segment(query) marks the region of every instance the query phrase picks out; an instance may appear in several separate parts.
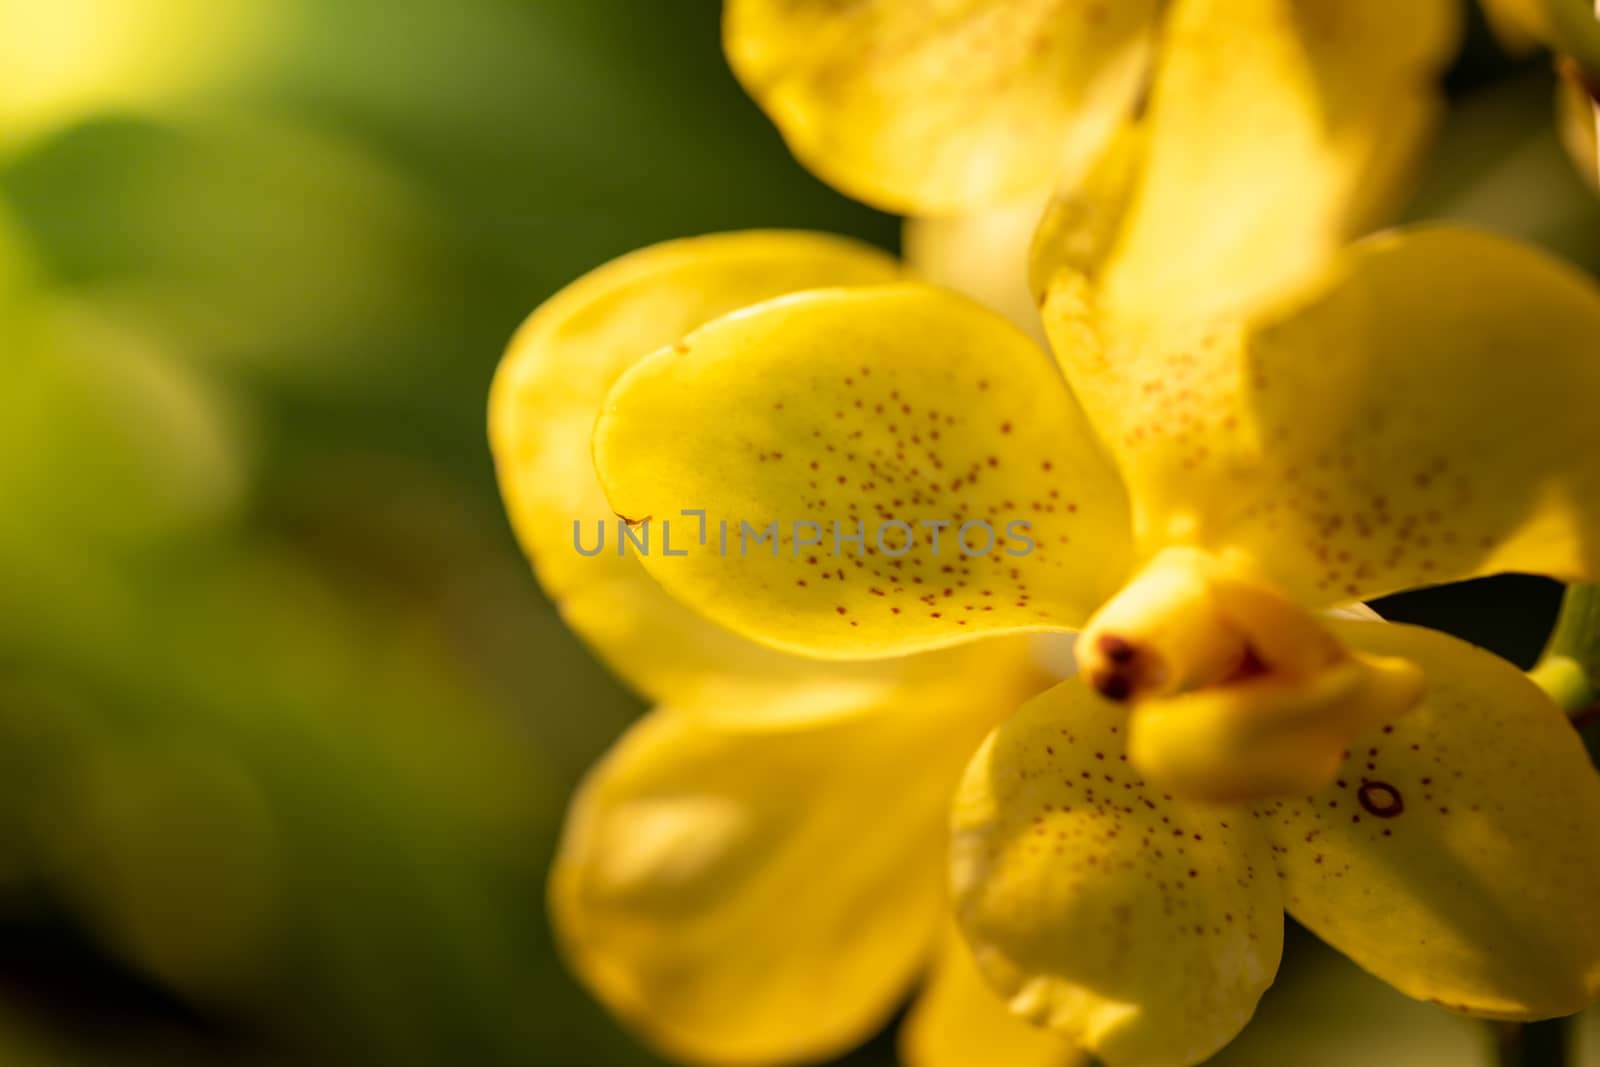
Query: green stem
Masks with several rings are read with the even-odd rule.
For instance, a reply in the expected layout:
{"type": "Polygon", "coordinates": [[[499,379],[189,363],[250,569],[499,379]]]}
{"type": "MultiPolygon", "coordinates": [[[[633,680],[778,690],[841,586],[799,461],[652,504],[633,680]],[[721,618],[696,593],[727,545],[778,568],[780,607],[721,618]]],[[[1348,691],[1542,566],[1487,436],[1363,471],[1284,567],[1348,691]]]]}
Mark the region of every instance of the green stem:
{"type": "Polygon", "coordinates": [[[1569,1039],[1570,1031],[1565,1018],[1524,1024],[1501,1024],[1497,1030],[1497,1062],[1500,1067],[1568,1067],[1570,1058],[1569,1039]]]}
{"type": "Polygon", "coordinates": [[[1600,16],[1597,12],[1594,0],[1544,0],[1548,21],[1552,36],[1551,47],[1574,58],[1583,69],[1591,85],[1600,84],[1600,16]]]}
{"type": "Polygon", "coordinates": [[[1580,713],[1600,702],[1600,585],[1571,585],[1567,589],[1557,621],[1540,659],[1529,674],[1570,716],[1580,713]]]}
{"type": "MultiPolygon", "coordinates": [[[[1567,586],[1560,611],[1541,657],[1529,674],[1575,721],[1592,712],[1600,701],[1600,585],[1575,584],[1567,586]]],[[[1499,1067],[1567,1067],[1570,1060],[1570,1030],[1563,1019],[1521,1025],[1500,1023],[1496,1030],[1499,1067]]]]}

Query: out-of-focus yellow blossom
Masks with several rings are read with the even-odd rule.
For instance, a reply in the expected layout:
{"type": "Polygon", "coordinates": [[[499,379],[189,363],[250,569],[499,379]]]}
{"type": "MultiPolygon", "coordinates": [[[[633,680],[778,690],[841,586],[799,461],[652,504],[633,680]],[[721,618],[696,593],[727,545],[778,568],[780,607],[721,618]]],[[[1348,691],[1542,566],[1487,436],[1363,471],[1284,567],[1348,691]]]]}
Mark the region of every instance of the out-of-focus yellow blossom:
{"type": "Polygon", "coordinates": [[[948,805],[964,763],[984,735],[1022,700],[1050,684],[1025,637],[877,663],[832,664],[777,652],[724,629],[679,604],[609,538],[602,553],[586,557],[600,523],[619,536],[590,460],[589,437],[607,391],[638,359],[722,314],[800,289],[893,282],[901,270],[891,258],[844,240],[798,233],[750,232],[673,242],[634,253],[579,280],[540,308],[515,339],[495,381],[490,429],[501,485],[517,533],[565,620],[656,708],[594,769],[573,803],[549,890],[552,915],[570,960],[592,990],[658,1047],[696,1063],[776,1063],[825,1058],[863,1040],[883,1024],[922,972],[932,967],[931,985],[905,1031],[909,1062],[930,1067],[980,1067],[989,1048],[1013,1049],[1020,1067],[1076,1064],[1080,1058],[1067,1042],[1013,1019],[977,976],[963,945],[938,943],[949,922],[943,876],[948,805]],[[875,830],[861,820],[869,808],[882,814],[875,830]],[[947,1047],[946,1036],[957,1031],[971,1044],[947,1047]]]}
{"type": "Polygon", "coordinates": [[[1580,53],[1584,63],[1570,55],[1561,56],[1556,64],[1560,80],[1557,92],[1557,113],[1562,139],[1582,176],[1592,185],[1600,189],[1600,103],[1595,82],[1600,70],[1591,65],[1600,64],[1600,3],[1596,3],[1592,26],[1585,18],[1583,7],[1590,0],[1481,0],[1489,20],[1507,47],[1521,53],[1542,44],[1559,50],[1567,46],[1580,53]]]}
{"type": "Polygon", "coordinates": [[[1588,77],[1577,63],[1564,56],[1558,63],[1561,82],[1558,92],[1558,119],[1562,140],[1580,173],[1591,186],[1600,189],[1600,100],[1588,77]]]}
{"type": "Polygon", "coordinates": [[[1507,46],[1519,50],[1531,49],[1540,42],[1549,40],[1551,29],[1547,8],[1548,0],[1481,0],[1484,11],[1496,33],[1507,46]]]}
{"type": "MultiPolygon", "coordinates": [[[[701,508],[709,525],[781,523],[776,551],[651,553],[641,561],[663,588],[734,632],[786,651],[847,661],[962,646],[971,636],[1085,628],[1076,648],[1084,675],[1036,697],[992,733],[968,768],[955,805],[952,880],[958,918],[984,976],[1023,1014],[1115,1064],[1195,1064],[1239,1032],[1278,967],[1283,909],[1402,992],[1480,1016],[1529,1019],[1576,1012],[1600,993],[1600,927],[1586,904],[1600,891],[1600,781],[1560,709],[1511,665],[1442,633],[1318,615],[1319,610],[1403,589],[1514,569],[1576,581],[1600,580],[1600,435],[1589,415],[1600,396],[1600,292],[1580,273],[1510,241],[1457,227],[1422,228],[1348,244],[1392,196],[1401,152],[1432,108],[1428,82],[1452,43],[1453,4],[1334,0],[1180,0],[1171,7],[1147,116],[1050,209],[1033,269],[1055,363],[1001,318],[949,292],[915,284],[855,285],[788,295],[713,321],[621,374],[594,432],[595,462],[612,508],[641,525],[701,508]],[[893,552],[887,547],[808,554],[797,521],[1005,526],[1026,519],[1031,551],[893,552]]],[[[770,868],[695,862],[695,845],[774,818],[819,819],[771,773],[760,804],[682,806],[617,834],[662,859],[612,883],[693,906],[770,868]],[[680,856],[696,877],[671,877],[680,856]]],[[[936,701],[924,726],[894,741],[902,786],[865,795],[808,863],[820,892],[833,893],[826,855],[876,854],[906,792],[923,784],[917,734],[949,736],[936,701]]],[[[700,781],[745,772],[719,758],[683,759],[661,748],[637,757],[645,779],[700,781]]],[[[769,974],[775,957],[727,935],[718,968],[769,974]]],[[[639,945],[622,906],[603,923],[614,945],[639,945]]],[[[833,762],[884,759],[840,733],[833,762]]]]}
{"type": "Polygon", "coordinates": [[[998,206],[1051,187],[1058,174],[1092,157],[1134,104],[1146,77],[1161,5],[1157,0],[1011,0],[873,0],[843,5],[822,0],[727,0],[724,10],[724,48],[737,77],[777,125],[798,160],[844,193],[885,210],[917,216],[959,214],[998,206]]]}
{"type": "Polygon", "coordinates": [[[168,101],[231,76],[241,51],[260,47],[274,32],[274,5],[248,0],[50,0],[0,0],[0,153],[39,132],[91,112],[133,108],[168,101]]]}
{"type": "MultiPolygon", "coordinates": [[[[40,266],[9,203],[0,203],[0,351],[6,356],[7,388],[0,405],[0,492],[9,505],[0,519],[0,570],[9,594],[37,628],[38,592],[51,583],[83,587],[109,578],[108,548],[155,542],[214,522],[237,504],[244,490],[246,428],[220,388],[186,363],[171,336],[104,300],[70,294],[40,266]]],[[[175,103],[187,93],[231,78],[242,55],[265,46],[274,28],[274,7],[249,0],[70,0],[52,3],[0,0],[0,161],[46,133],[96,113],[175,103]]]]}
{"type": "Polygon", "coordinates": [[[282,379],[355,381],[355,364],[367,352],[383,352],[392,371],[407,350],[394,336],[393,306],[410,303],[425,308],[448,303],[423,265],[437,265],[438,234],[414,182],[401,178],[362,137],[277,113],[267,86],[319,40],[314,7],[261,0],[0,0],[0,164],[5,170],[7,204],[55,277],[43,280],[55,293],[71,293],[97,316],[161,352],[155,361],[192,364],[158,372],[171,377],[214,374],[227,363],[282,379]],[[67,224],[55,204],[82,166],[96,169],[95,195],[78,206],[67,224]]]}
{"type": "MultiPolygon", "coordinates": [[[[157,342],[87,304],[55,295],[43,284],[23,242],[14,238],[0,203],[0,349],[5,355],[8,386],[0,398],[0,496],[8,502],[0,521],[0,556],[38,568],[41,554],[59,558],[62,568],[83,574],[94,570],[107,547],[150,543],[216,521],[238,503],[244,484],[243,426],[208,384],[177,361],[157,342]]],[[[8,573],[6,585],[17,596],[24,575],[8,573]]]]}
{"type": "Polygon", "coordinates": [[[1567,49],[1585,59],[1600,58],[1600,5],[1590,0],[1480,0],[1491,25],[1506,46],[1517,51],[1527,51],[1541,44],[1567,49]]]}

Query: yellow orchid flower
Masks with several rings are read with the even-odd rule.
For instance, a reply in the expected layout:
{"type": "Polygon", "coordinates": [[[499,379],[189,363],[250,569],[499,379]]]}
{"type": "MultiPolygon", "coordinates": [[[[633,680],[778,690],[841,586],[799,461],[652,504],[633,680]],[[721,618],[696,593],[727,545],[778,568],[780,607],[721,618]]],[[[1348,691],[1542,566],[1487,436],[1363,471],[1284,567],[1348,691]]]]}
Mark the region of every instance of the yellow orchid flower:
{"type": "Polygon", "coordinates": [[[638,359],[719,315],[795,290],[896,281],[902,273],[892,258],[847,241],[802,233],[754,232],[668,242],[603,266],[545,303],[518,334],[495,380],[490,411],[493,452],[513,525],[564,619],[627,681],[657,705],[592,772],[573,802],[549,889],[552,918],[574,968],[597,995],[661,1050],[691,1062],[765,1064],[825,1058],[859,1043],[881,1027],[923,971],[932,977],[903,1033],[907,1062],[918,1067],[982,1067],[997,1048],[1017,1067],[1071,1067],[1082,1059],[1069,1043],[1011,1017],[952,933],[943,882],[949,801],[966,760],[991,727],[1053,680],[1037,663],[1032,641],[1016,638],[877,663],[829,663],[776,652],[703,619],[662,592],[621,537],[589,460],[589,437],[607,390],[638,359]],[[882,833],[851,834],[869,807],[884,814],[882,833]],[[917,768],[913,784],[899,781],[904,766],[917,768]],[[612,537],[593,554],[598,529],[612,537]]]}
{"type": "MultiPolygon", "coordinates": [[[[943,906],[944,824],[961,765],[990,726],[1047,683],[1026,642],[849,667],[774,652],[704,620],[664,595],[633,558],[576,553],[570,526],[613,518],[589,464],[588,436],[607,390],[636,359],[723,313],[793,290],[897,279],[898,264],[846,242],[809,235],[750,233],[658,245],[596,271],[547,303],[518,335],[498,376],[491,406],[492,437],[504,496],[523,544],[562,615],[625,679],[659,705],[591,776],[575,801],[551,884],[551,911],[574,966],[598,995],[667,1052],[704,1062],[781,1062],[845,1050],[880,1027],[920,970],[931,969],[926,989],[903,1030],[906,1062],[927,1067],[977,1067],[1000,1050],[1018,1067],[1069,1067],[1083,1058],[1069,1043],[1012,1018],[952,934],[935,947],[943,906]],[[817,910],[777,931],[755,928],[769,901],[797,891],[796,859],[814,847],[814,821],[833,826],[881,786],[875,776],[896,730],[923,729],[930,700],[950,703],[950,733],[919,767],[928,784],[898,821],[911,846],[837,871],[817,910]],[[685,767],[698,751],[796,780],[780,801],[763,800],[763,774],[725,779],[685,767]],[[695,862],[659,851],[672,833],[697,841],[695,862]],[[749,883],[714,884],[728,864],[769,873],[749,883]],[[861,749],[864,759],[842,774],[836,766],[836,749],[861,749]],[[646,795],[629,782],[633,769],[657,775],[646,795]],[[683,901],[695,865],[702,867],[692,907],[683,901]],[[729,833],[727,813],[746,815],[751,825],[729,833]],[[769,960],[762,983],[749,978],[756,957],[769,960]],[[851,732],[832,728],[832,719],[867,719],[851,732]],[[883,927],[883,935],[861,940],[857,926],[883,927]]],[[[922,277],[967,291],[1044,336],[1027,284],[1027,249],[1046,196],[1037,190],[1021,206],[907,226],[906,263],[922,277]]]]}
{"type": "MultiPolygon", "coordinates": [[[[778,530],[752,552],[707,538],[639,557],[662,588],[728,629],[789,653],[852,660],[990,644],[972,637],[1078,629],[1083,680],[1060,683],[997,727],[968,766],[955,806],[951,880],[958,919],[984,977],[1022,1014],[1116,1065],[1198,1063],[1240,1031],[1278,966],[1284,909],[1367,969],[1410,995],[1498,1019],[1573,1013],[1600,994],[1600,926],[1586,906],[1600,888],[1600,782],[1560,709],[1510,664],[1438,632],[1318,615],[1330,607],[1417,586],[1516,569],[1582,582],[1600,579],[1599,436],[1587,414],[1600,394],[1600,296],[1590,278],[1511,241],[1455,227],[1420,228],[1346,245],[1393,191],[1395,158],[1431,108],[1427,81],[1451,42],[1451,5],[1309,0],[1179,0],[1171,8],[1147,117],[1048,213],[1033,266],[1055,363],[1002,318],[947,291],[902,282],[793,293],[715,320],[626,370],[611,389],[594,434],[594,460],[612,508],[648,526],[696,514],[702,531],[778,530]]],[[[901,796],[924,785],[913,735],[950,735],[939,700],[892,745],[905,768],[834,828],[838,855],[877,854],[901,796]]],[[[671,818],[616,832],[707,871],[671,818]]],[[[718,813],[734,827],[791,805],[779,777],[762,804],[718,813]]],[[[678,881],[686,905],[754,868],[678,881]]],[[[764,970],[728,933],[726,966],[764,970]]],[[[626,884],[647,891],[675,881],[659,868],[626,884]]],[[[624,943],[630,907],[618,907],[611,930],[624,943]]]]}

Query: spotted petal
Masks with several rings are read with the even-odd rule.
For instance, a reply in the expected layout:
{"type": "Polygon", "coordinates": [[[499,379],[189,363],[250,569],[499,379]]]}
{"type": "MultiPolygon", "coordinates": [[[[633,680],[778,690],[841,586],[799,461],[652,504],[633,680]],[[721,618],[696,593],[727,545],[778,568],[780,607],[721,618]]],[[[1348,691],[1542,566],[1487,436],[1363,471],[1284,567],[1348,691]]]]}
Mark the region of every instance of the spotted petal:
{"type": "Polygon", "coordinates": [[[595,431],[595,458],[612,507],[656,541],[642,562],[667,590],[729,628],[779,647],[837,658],[860,658],[943,646],[983,632],[1074,628],[1116,586],[1128,563],[1124,492],[1050,360],[1001,317],[945,290],[906,285],[800,293],[717,321],[640,364],[620,380],[595,431]]]}
{"type": "Polygon", "coordinates": [[[785,731],[718,729],[707,716],[659,709],[635,727],[592,773],[573,804],[551,882],[550,904],[558,932],[577,971],[599,997],[661,1049],[686,1061],[752,1065],[826,1059],[857,1043],[881,1026],[931,955],[946,907],[941,874],[949,798],[963,761],[1016,694],[1002,685],[985,692],[957,684],[941,700],[874,708],[785,731]]]}
{"type": "Polygon", "coordinates": [[[1236,435],[1211,437],[1207,475],[1167,484],[1168,506],[1191,511],[1211,544],[1248,554],[1285,586],[1312,602],[1365,599],[1404,588],[1503,571],[1523,571],[1582,581],[1600,580],[1600,422],[1592,416],[1600,402],[1600,291],[1591,278],[1522,244],[1460,228],[1438,228],[1373,239],[1354,247],[1314,301],[1250,337],[1240,404],[1220,419],[1236,419],[1236,435]]]}
{"type": "Polygon", "coordinates": [[[617,555],[615,518],[594,475],[589,438],[607,391],[628,366],[712,318],[777,295],[817,286],[879,282],[894,278],[898,268],[890,258],[852,242],[803,233],[749,232],[677,241],[648,248],[608,264],[574,283],[540,307],[514,339],[496,378],[491,398],[490,427],[500,484],[516,532],[566,621],[632,683],[651,696],[718,708],[779,710],[764,694],[803,682],[834,685],[845,702],[859,698],[863,678],[822,677],[818,665],[775,654],[702,619],[667,596],[633,558],[617,555]],[[599,527],[607,527],[599,555],[581,553],[595,548],[599,527]]]}
{"type": "MultiPolygon", "coordinates": [[[[1171,8],[1145,129],[1122,136],[1083,181],[1068,186],[1047,217],[1035,249],[1034,288],[1046,294],[1045,323],[1053,345],[1092,419],[1134,481],[1157,478],[1188,482],[1205,455],[1227,451],[1229,404],[1241,371],[1238,347],[1229,340],[1236,321],[1314,279],[1345,242],[1381,220],[1402,189],[1439,105],[1434,80],[1455,39],[1457,0],[1180,0],[1171,8]]],[[[1150,536],[1164,538],[1166,515],[1151,516],[1150,536]]]]}
{"type": "Polygon", "coordinates": [[[1278,966],[1282,934],[1281,902],[1264,837],[1245,811],[1190,804],[1167,797],[1138,778],[1125,758],[1126,714],[1073,679],[1036,698],[990,736],[966,772],[955,806],[951,878],[957,915],[988,980],[1009,997],[1012,1010],[1057,1028],[1113,1066],[1194,1065],[1222,1047],[1244,1026],[1278,966]]]}
{"type": "Polygon", "coordinates": [[[1261,807],[1261,823],[1272,840],[1289,911],[1326,941],[1405,993],[1465,1012],[1501,1018],[1539,1018],[1576,1012],[1600,994],[1600,924],[1591,905],[1600,895],[1600,782],[1576,733],[1550,700],[1513,666],[1437,631],[1378,623],[1334,623],[1342,639],[1379,655],[1406,657],[1424,666],[1429,693],[1417,711],[1353,744],[1338,783],[1316,795],[1261,807]]]}
{"type": "Polygon", "coordinates": [[[1142,83],[1158,6],[1156,0],[1029,0],[999,4],[978,0],[873,0],[845,5],[824,0],[729,0],[725,8],[724,43],[735,74],[778,126],[798,159],[845,193],[887,210],[907,214],[952,214],[982,208],[1051,184],[1060,170],[1093,149],[1133,104],[1142,83]]]}

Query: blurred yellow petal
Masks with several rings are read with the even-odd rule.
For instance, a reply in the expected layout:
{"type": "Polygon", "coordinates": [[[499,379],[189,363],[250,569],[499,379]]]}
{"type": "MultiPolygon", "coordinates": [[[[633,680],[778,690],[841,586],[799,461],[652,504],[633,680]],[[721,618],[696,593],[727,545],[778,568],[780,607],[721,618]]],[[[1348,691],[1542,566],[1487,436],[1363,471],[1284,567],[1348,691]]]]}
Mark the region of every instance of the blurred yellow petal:
{"type": "Polygon", "coordinates": [[[1542,45],[1573,57],[1593,71],[1600,60],[1600,5],[1591,0],[1481,0],[1492,27],[1505,47],[1514,53],[1522,54],[1542,45]]]}
{"type": "Polygon", "coordinates": [[[263,385],[337,392],[381,373],[395,387],[422,371],[411,352],[428,344],[410,332],[448,302],[439,285],[441,234],[437,212],[421,181],[394,166],[373,143],[303,121],[230,109],[178,121],[108,120],[81,127],[31,151],[7,176],[7,193],[38,228],[40,242],[68,274],[90,273],[95,301],[223,370],[263,385]],[[62,190],[87,169],[96,174],[94,194],[61,211],[62,190]]]}
{"type": "Polygon", "coordinates": [[[898,269],[890,257],[851,242],[803,233],[751,232],[677,241],[649,248],[607,264],[569,286],[538,309],[514,339],[496,378],[490,401],[490,430],[500,484],[514,528],[562,616],[628,681],[655,698],[741,708],[751,689],[763,692],[806,681],[837,686],[844,701],[860,698],[851,679],[823,679],[819,665],[773,653],[700,618],[668,597],[634,558],[617,555],[615,519],[595,475],[589,441],[607,391],[628,366],[717,316],[783,293],[819,286],[892,280],[898,269]],[[583,547],[594,548],[598,525],[609,527],[601,553],[582,555],[574,543],[574,523],[583,547]]]}
{"type": "Polygon", "coordinates": [[[1353,743],[1337,783],[1314,796],[1268,804],[1257,809],[1274,846],[1288,908],[1301,922],[1367,969],[1410,995],[1473,1014],[1522,1019],[1570,1014],[1600,995],[1600,924],[1591,905],[1600,895],[1600,781],[1573,727],[1547,697],[1508,662],[1432,630],[1379,623],[1334,622],[1344,641],[1374,653],[1411,659],[1425,671],[1429,693],[1417,711],[1353,743]]]}
{"type": "Polygon", "coordinates": [[[719,320],[635,366],[613,389],[595,433],[595,461],[613,508],[656,542],[642,562],[667,590],[727,627],[778,647],[838,658],[863,658],[948,645],[982,632],[1074,628],[1116,585],[1128,561],[1125,494],[1051,361],[1007,321],[954,294],[917,284],[795,294],[719,320]],[[682,517],[685,509],[704,510],[704,519],[682,517]]]}
{"type": "Polygon", "coordinates": [[[277,6],[257,0],[52,0],[48,4],[24,0],[0,0],[0,152],[51,126],[67,124],[105,110],[134,108],[168,100],[237,74],[242,59],[261,53],[277,34],[277,6]]]}
{"type": "MultiPolygon", "coordinates": [[[[153,543],[214,524],[238,506],[245,489],[248,451],[241,421],[221,392],[166,347],[85,305],[72,304],[23,289],[1,328],[7,383],[0,397],[0,497],[8,505],[0,519],[0,543],[15,535],[24,543],[95,545],[153,543]]],[[[0,292],[0,311],[8,297],[0,292]]]]}
{"type": "Polygon", "coordinates": [[[947,934],[927,985],[921,992],[900,1031],[900,1057],[906,1067],[1064,1067],[1075,1067],[1086,1062],[1086,1056],[1059,1034],[1017,1018],[977,971],[971,952],[958,933],[947,934]]]}
{"type": "Polygon", "coordinates": [[[1028,278],[1029,251],[1047,199],[1044,193],[989,209],[956,216],[908,219],[904,225],[903,251],[908,269],[923,280],[961,292],[993,310],[998,311],[1043,346],[1047,344],[1038,306],[1028,278]]]}
{"type": "Polygon", "coordinates": [[[1570,56],[1590,72],[1600,71],[1600,4],[1593,0],[1547,0],[1546,16],[1550,34],[1549,42],[1556,51],[1570,56]]]}
{"type": "Polygon", "coordinates": [[[1507,48],[1517,52],[1530,51],[1541,42],[1548,41],[1551,35],[1551,27],[1547,7],[1550,0],[1479,0],[1496,34],[1507,48]]]}
{"type": "Polygon", "coordinates": [[[1242,809],[1206,807],[1172,799],[1140,780],[1125,759],[1126,715],[1077,681],[1066,681],[1028,703],[989,738],[967,770],[955,803],[952,882],[957,916],[987,979],[1008,996],[1012,1010],[1062,1031],[1113,1067],[1196,1064],[1223,1046],[1242,1029],[1278,967],[1282,934],[1281,902],[1270,853],[1253,819],[1242,809]]]}
{"type": "Polygon", "coordinates": [[[1568,58],[1559,62],[1558,113],[1562,140],[1580,173],[1592,188],[1600,189],[1600,101],[1586,83],[1580,66],[1568,58]]]}
{"type": "Polygon", "coordinates": [[[826,1058],[850,1047],[881,1027],[933,953],[946,903],[942,866],[949,800],[962,765],[985,729],[1009,709],[1014,693],[953,686],[939,700],[883,707],[787,731],[746,732],[709,726],[706,717],[666,708],[649,714],[594,770],[574,801],[552,878],[549,901],[557,928],[578,974],[604,1002],[664,1051],[688,1061],[722,1064],[762,1064],[826,1058]]]}
{"type": "Polygon", "coordinates": [[[729,61],[741,82],[774,121],[801,162],[847,194],[886,210],[911,215],[950,214],[987,207],[1050,185],[1061,171],[1092,152],[1132,108],[1145,74],[1158,5],[1154,0],[1085,3],[1081,0],[1031,0],[999,4],[976,0],[878,0],[842,5],[824,0],[729,0],[725,7],[724,42],[729,61]]]}
{"type": "Polygon", "coordinates": [[[1600,423],[1592,415],[1600,400],[1600,290],[1589,276],[1524,245],[1464,228],[1439,228],[1376,238],[1355,246],[1313,301],[1252,336],[1241,382],[1242,400],[1230,406],[1235,432],[1207,437],[1214,458],[1204,475],[1163,485],[1174,511],[1191,510],[1204,541],[1253,558],[1291,592],[1318,603],[1371,598],[1386,592],[1502,571],[1523,571],[1588,582],[1600,578],[1600,423]]]}
{"type": "Polygon", "coordinates": [[[1434,81],[1455,46],[1458,14],[1454,0],[1177,0],[1168,22],[1149,112],[1147,157],[1120,236],[1102,275],[1103,306],[1112,316],[1180,318],[1240,307],[1313,271],[1342,243],[1380,218],[1392,205],[1440,105],[1434,81]]]}

